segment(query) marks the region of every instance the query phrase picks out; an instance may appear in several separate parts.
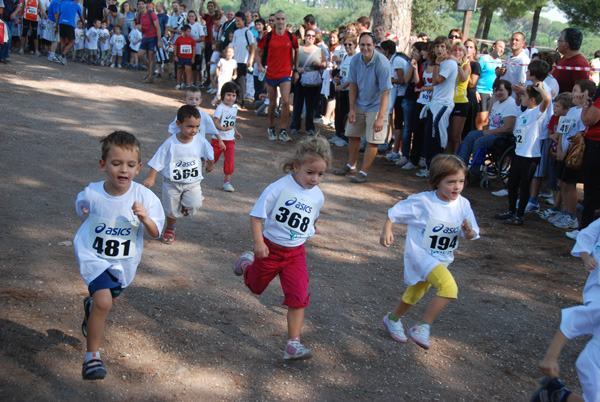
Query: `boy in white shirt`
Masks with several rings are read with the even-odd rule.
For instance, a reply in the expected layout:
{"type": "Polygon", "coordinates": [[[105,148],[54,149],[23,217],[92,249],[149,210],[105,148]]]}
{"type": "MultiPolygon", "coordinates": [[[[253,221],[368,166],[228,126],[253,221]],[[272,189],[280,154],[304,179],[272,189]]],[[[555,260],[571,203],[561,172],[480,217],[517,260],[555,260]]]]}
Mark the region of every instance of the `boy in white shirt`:
{"type": "Polygon", "coordinates": [[[95,20],[93,26],[86,30],[86,40],[85,45],[87,60],[87,65],[91,64],[91,59],[93,59],[93,65],[99,65],[98,60],[98,43],[101,25],[101,20],[95,20]]]}
{"type": "Polygon", "coordinates": [[[494,218],[502,220],[505,224],[516,225],[523,225],[525,208],[529,199],[531,182],[541,156],[540,135],[545,122],[547,125],[546,113],[551,100],[549,93],[544,90],[542,81],[527,87],[526,93],[522,95],[521,104],[528,108],[517,117],[513,133],[516,139],[515,150],[515,155],[512,161],[508,181],[508,193],[509,210],[504,213],[495,214],[494,218]],[[517,209],[517,200],[519,196],[519,204],[517,209]]]}
{"type": "Polygon", "coordinates": [[[81,21],[77,21],[77,27],[75,30],[75,43],[73,49],[73,61],[78,61],[83,62],[85,54],[85,35],[86,31],[85,31],[83,23],[81,21]]]}
{"type": "Polygon", "coordinates": [[[100,57],[99,55],[101,65],[105,65],[108,66],[109,51],[111,47],[110,42],[110,34],[107,28],[107,23],[102,21],[101,28],[99,31],[99,49],[100,57]]]}
{"type": "Polygon", "coordinates": [[[81,275],[88,287],[90,296],[84,299],[84,320],[82,324],[82,331],[87,340],[87,351],[83,365],[82,376],[84,380],[92,380],[103,379],[106,375],[99,351],[100,341],[103,334],[106,317],[112,308],[112,299],[117,297],[133,280],[142,256],[144,233],[155,239],[160,235],[165,219],[160,201],[153,193],[133,180],[141,168],[139,143],[133,135],[123,131],[116,131],[102,140],[102,155],[100,166],[107,176],[105,181],[91,183],[78,195],[75,205],[78,215],[88,214],[88,217],[79,229],[73,241],[74,249],[79,265],[81,275]]]}
{"type": "MultiPolygon", "coordinates": [[[[184,89],[184,96],[183,100],[185,104],[195,107],[200,114],[200,122],[199,133],[204,137],[207,135],[214,135],[219,134],[211,116],[199,108],[202,102],[201,89],[191,86],[184,89]]],[[[177,124],[177,118],[176,116],[172,123],[169,124],[168,129],[168,136],[178,133],[180,130],[177,124]]]]}
{"type": "Polygon", "coordinates": [[[126,44],[126,39],[121,33],[121,27],[117,26],[114,29],[114,33],[109,42],[111,49],[112,58],[110,67],[115,69],[115,65],[118,65],[118,68],[122,68],[123,50],[126,44]]]}
{"type": "Polygon", "coordinates": [[[186,216],[195,214],[202,205],[203,198],[200,183],[203,178],[201,157],[207,160],[205,171],[210,173],[214,167],[214,156],[212,147],[202,135],[197,135],[201,121],[200,114],[194,106],[184,105],[177,112],[177,125],[180,130],[177,134],[169,137],[161,146],[148,164],[152,168],[148,177],[142,184],[150,189],[155,183],[157,173],[161,171],[163,175],[162,197],[167,217],[167,224],[162,237],[162,243],[173,244],[177,219],[186,216]]]}
{"type": "Polygon", "coordinates": [[[132,23],[132,28],[129,34],[129,40],[130,44],[129,44],[131,56],[130,59],[130,66],[135,69],[137,69],[138,63],[138,51],[140,47],[143,36],[140,30],[142,24],[138,24],[135,20],[132,23]]]}

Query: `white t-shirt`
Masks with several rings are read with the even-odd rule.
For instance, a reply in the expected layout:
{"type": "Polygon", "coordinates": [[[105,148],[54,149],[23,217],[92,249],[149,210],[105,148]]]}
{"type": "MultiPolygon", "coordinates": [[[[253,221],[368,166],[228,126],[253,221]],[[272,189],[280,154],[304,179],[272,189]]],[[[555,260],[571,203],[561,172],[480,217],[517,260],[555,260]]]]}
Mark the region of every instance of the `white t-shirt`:
{"type": "Polygon", "coordinates": [[[456,79],[458,72],[458,66],[456,61],[452,59],[448,59],[441,62],[439,68],[439,75],[446,78],[443,82],[435,86],[434,87],[431,102],[446,106],[454,105],[454,94],[456,83],[456,79]]]}
{"type": "Polygon", "coordinates": [[[543,81],[545,90],[547,87],[548,89],[547,90],[553,100],[558,95],[559,91],[559,85],[557,81],[552,75],[548,75],[544,81],[543,81]]]}
{"type": "Polygon", "coordinates": [[[126,43],[125,37],[121,34],[116,35],[116,34],[111,37],[110,41],[110,45],[112,45],[112,50],[110,50],[114,53],[123,49],[126,43]]]}
{"type": "Polygon", "coordinates": [[[562,148],[564,152],[570,144],[569,139],[575,135],[579,132],[584,131],[586,127],[583,123],[581,119],[582,108],[573,107],[569,109],[566,115],[559,118],[559,123],[557,129],[562,135],[562,148]]]}
{"type": "MultiPolygon", "coordinates": [[[[401,56],[396,54],[391,58],[392,72],[392,78],[397,80],[398,76],[395,70],[402,69],[403,73],[407,73],[406,72],[410,64],[401,56]]],[[[404,84],[400,85],[396,84],[395,86],[396,90],[396,96],[404,96],[408,85],[404,84]]]]}
{"type": "Polygon", "coordinates": [[[311,189],[306,189],[299,185],[290,174],[269,185],[263,192],[250,212],[250,216],[265,219],[263,235],[270,241],[283,247],[296,247],[301,245],[309,238],[314,236],[314,224],[319,216],[320,210],[324,202],[324,195],[317,185],[311,189]]]}
{"type": "Polygon", "coordinates": [[[109,29],[100,29],[99,32],[99,41],[100,51],[105,51],[110,49],[110,34],[108,30],[109,29]],[[101,40],[104,39],[104,41],[101,40]]]}
{"type": "Polygon", "coordinates": [[[513,133],[516,141],[515,146],[515,154],[524,157],[532,158],[541,156],[540,137],[543,125],[546,120],[547,109],[542,113],[540,109],[540,104],[536,108],[528,109],[523,112],[517,117],[513,133]]]}
{"type": "Polygon", "coordinates": [[[479,238],[479,228],[469,202],[466,198],[460,196],[452,202],[441,201],[434,190],[409,196],[406,200],[400,201],[388,211],[388,218],[394,223],[402,223],[407,224],[407,229],[404,256],[404,280],[408,287],[426,279],[428,274],[439,264],[450,265],[454,259],[453,251],[458,247],[458,235],[465,237],[461,227],[464,219],[468,219],[477,235],[475,239],[479,238]]]}
{"type": "Polygon", "coordinates": [[[100,30],[95,28],[96,27],[89,27],[86,32],[86,36],[87,36],[85,44],[85,48],[91,50],[97,50],[98,48],[98,41],[100,30]]]}
{"type": "Polygon", "coordinates": [[[518,116],[521,112],[519,108],[516,104],[515,99],[509,96],[506,100],[501,103],[497,101],[493,104],[492,108],[489,114],[489,128],[490,130],[505,126],[504,125],[504,118],[509,117],[514,117],[518,116]]]}
{"type": "MultiPolygon", "coordinates": [[[[571,252],[571,255],[575,257],[581,257],[581,252],[586,252],[590,254],[590,256],[600,262],[600,219],[597,219],[584,229],[581,230],[577,236],[576,243],[571,252]]],[[[585,305],[591,302],[600,302],[600,287],[599,268],[590,271],[589,277],[583,290],[583,301],[585,305]]]]}
{"type": "MultiPolygon", "coordinates": [[[[191,37],[195,40],[196,40],[203,36],[206,37],[206,28],[207,27],[197,22],[193,25],[191,25],[191,37]]],[[[204,42],[196,42],[196,53],[198,56],[202,52],[204,44],[204,42]]]]}
{"type": "Polygon", "coordinates": [[[233,80],[233,73],[237,66],[238,62],[234,59],[228,60],[221,58],[218,64],[219,71],[218,82],[221,83],[225,83],[233,80]]]}
{"type": "Polygon", "coordinates": [[[132,282],[138,265],[141,259],[143,248],[144,226],[133,213],[132,206],[136,201],[141,203],[145,207],[147,215],[156,224],[159,234],[162,230],[165,219],[163,208],[159,199],[152,191],[133,181],[129,190],[124,194],[117,197],[109,195],[104,189],[104,181],[89,184],[83,191],[78,194],[75,204],[77,215],[83,215],[82,206],[90,211],[88,217],[78,230],[73,241],[75,253],[79,264],[81,275],[87,286],[103,272],[107,270],[117,278],[122,287],[126,287],[132,282]]]}
{"type": "MultiPolygon", "coordinates": [[[[201,118],[199,130],[198,135],[202,136],[202,137],[206,138],[206,135],[213,135],[219,132],[218,131],[210,115],[202,110],[198,109],[201,118]]],[[[176,134],[180,131],[176,123],[177,119],[176,116],[172,123],[169,124],[168,129],[169,134],[176,134]]]]}
{"type": "MultiPolygon", "coordinates": [[[[506,73],[500,78],[508,80],[512,84],[525,83],[526,77],[527,65],[529,64],[530,60],[525,51],[521,51],[521,53],[517,56],[511,56],[507,58],[506,63],[506,73]],[[520,65],[513,65],[515,64],[522,64],[520,65]]],[[[516,97],[515,92],[511,96],[516,97]]]]}
{"type": "Polygon", "coordinates": [[[180,184],[188,184],[198,182],[203,179],[202,172],[202,163],[201,158],[208,160],[214,160],[214,156],[213,149],[209,142],[201,135],[195,135],[190,143],[185,144],[179,141],[176,135],[170,136],[159,148],[148,164],[151,168],[162,173],[165,179],[169,179],[172,182],[180,184]]]}
{"type": "MultiPolygon", "coordinates": [[[[355,56],[353,55],[351,56],[347,54],[345,54],[342,61],[339,66],[340,85],[345,83],[348,82],[348,73],[351,59],[355,56]]],[[[348,87],[343,89],[343,91],[349,91],[349,85],[348,87]]]]}
{"type": "MultiPolygon", "coordinates": [[[[425,105],[429,104],[431,100],[433,92],[433,90],[430,90],[426,91],[421,91],[417,100],[417,104],[418,103],[425,105]]],[[[426,70],[423,74],[423,86],[432,86],[433,84],[433,72],[428,73],[426,70]]]]}
{"type": "Polygon", "coordinates": [[[251,31],[245,27],[244,28],[235,30],[233,36],[232,46],[234,47],[234,58],[237,63],[247,63],[249,59],[249,52],[247,48],[253,43],[255,43],[255,38],[251,31]]]}
{"type": "Polygon", "coordinates": [[[134,43],[141,39],[142,39],[142,34],[139,30],[135,29],[132,29],[129,34],[130,48],[130,49],[138,52],[141,44],[141,41],[135,44],[134,43]]]}
{"type": "Polygon", "coordinates": [[[79,50],[84,49],[85,44],[86,40],[85,36],[86,32],[85,29],[81,29],[77,28],[75,30],[75,39],[74,50],[79,50]]]}
{"type": "MultiPolygon", "coordinates": [[[[221,126],[226,127],[235,127],[235,124],[238,110],[235,104],[231,107],[228,106],[223,103],[221,103],[216,109],[213,115],[213,118],[218,118],[221,126]]],[[[223,131],[219,130],[219,135],[223,141],[228,141],[235,140],[235,130],[231,130],[223,131]]],[[[213,134],[212,138],[216,139],[218,137],[213,134]]]]}
{"type": "Polygon", "coordinates": [[[215,72],[218,64],[221,57],[221,55],[219,51],[213,51],[212,56],[211,54],[211,59],[210,61],[214,64],[210,64],[210,72],[213,73],[215,72]]]}

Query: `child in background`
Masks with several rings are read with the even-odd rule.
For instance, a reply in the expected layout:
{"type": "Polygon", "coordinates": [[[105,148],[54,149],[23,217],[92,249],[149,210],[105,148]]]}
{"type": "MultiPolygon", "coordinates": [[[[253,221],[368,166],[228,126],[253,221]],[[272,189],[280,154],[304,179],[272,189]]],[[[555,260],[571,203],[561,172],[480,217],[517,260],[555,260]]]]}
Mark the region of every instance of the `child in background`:
{"type": "Polygon", "coordinates": [[[217,91],[215,97],[212,102],[213,106],[217,104],[220,99],[221,90],[224,84],[231,81],[235,80],[237,77],[237,63],[234,58],[234,48],[231,46],[226,46],[224,53],[225,58],[221,58],[218,63],[216,71],[216,75],[218,83],[217,91]]]}
{"type": "Polygon", "coordinates": [[[404,257],[404,280],[408,287],[403,296],[394,309],[383,318],[383,324],[389,331],[393,339],[399,342],[407,342],[401,319],[423,296],[432,285],[437,289],[437,294],[430,302],[422,321],[409,330],[409,337],[422,348],[429,349],[430,326],[445,307],[453,300],[457,298],[458,290],[456,283],[448,268],[454,259],[454,251],[458,246],[459,234],[470,240],[479,238],[479,229],[469,201],[460,195],[464,188],[467,170],[465,164],[454,155],[438,154],[431,162],[429,170],[429,183],[433,191],[424,192],[410,196],[405,200],[399,202],[389,210],[387,219],[380,237],[380,243],[387,248],[394,242],[392,227],[393,223],[407,223],[407,230],[404,257]]]}
{"type": "Polygon", "coordinates": [[[99,350],[106,318],[112,307],[112,299],[117,297],[133,280],[142,256],[144,233],[153,238],[157,238],[162,230],[165,218],[160,201],[153,193],[133,180],[141,168],[139,143],[133,135],[123,131],[116,131],[102,140],[102,156],[100,160],[100,167],[106,174],[106,180],[89,184],[84,191],[78,194],[75,205],[78,215],[88,214],[88,217],[79,229],[73,241],[75,252],[79,265],[81,274],[88,288],[90,296],[84,299],[84,320],[82,326],[83,335],[87,337],[87,351],[83,365],[82,376],[84,380],[102,379],[106,376],[99,350]]]}
{"type": "Polygon", "coordinates": [[[324,201],[324,196],[318,186],[332,159],[329,143],[324,137],[318,135],[305,138],[297,143],[295,154],[282,157],[278,160],[280,169],[285,173],[291,173],[271,184],[264,190],[250,213],[251,231],[254,242],[254,252],[245,251],[234,264],[234,273],[239,276],[243,275],[245,283],[252,293],[260,295],[278,274],[285,298],[283,304],[288,306],[287,319],[287,334],[288,340],[284,350],[284,360],[302,360],[312,358],[314,354],[300,343],[300,335],[304,318],[304,310],[309,305],[308,276],[304,244],[308,238],[313,237],[316,231],[315,224],[324,201]],[[262,219],[266,220],[262,231],[262,219]]]}
{"type": "Polygon", "coordinates": [[[108,66],[109,65],[108,61],[110,56],[109,52],[111,48],[110,39],[110,34],[107,28],[107,22],[102,22],[100,31],[99,32],[99,51],[100,55],[99,57],[101,66],[102,65],[108,66]]]}
{"type": "Polygon", "coordinates": [[[85,61],[85,31],[83,23],[79,19],[77,22],[77,27],[75,30],[75,41],[73,49],[73,61],[77,61],[81,62],[85,61]]]}
{"type": "Polygon", "coordinates": [[[557,149],[560,138],[560,133],[558,130],[560,119],[567,114],[571,107],[573,107],[572,97],[570,93],[561,93],[556,96],[553,101],[553,109],[554,113],[548,125],[548,137],[551,141],[549,152],[548,171],[548,175],[546,187],[552,191],[553,207],[544,211],[539,214],[542,219],[549,220],[562,213],[561,207],[562,201],[560,187],[558,183],[562,168],[561,168],[557,159],[557,149]]]}
{"type": "Polygon", "coordinates": [[[151,188],[155,183],[156,176],[159,171],[163,173],[162,198],[167,218],[167,224],[162,237],[162,243],[173,244],[177,219],[194,214],[198,211],[202,204],[203,198],[200,184],[203,178],[201,157],[207,160],[206,173],[212,172],[214,165],[213,149],[205,138],[197,135],[200,124],[200,114],[196,108],[185,104],[177,111],[177,124],[180,130],[176,135],[171,136],[162,144],[148,164],[151,168],[149,176],[143,183],[147,188],[151,188]]]}
{"type": "Polygon", "coordinates": [[[194,60],[196,52],[196,41],[190,36],[191,32],[191,27],[187,24],[182,27],[182,35],[175,40],[174,49],[175,60],[177,71],[177,84],[174,89],[185,89],[185,87],[191,86],[192,78],[192,61],[194,60]],[[186,85],[182,85],[182,77],[185,68],[186,81],[186,85]]]}
{"type": "Polygon", "coordinates": [[[89,65],[93,62],[94,65],[99,65],[98,60],[98,43],[101,24],[101,20],[95,20],[92,27],[86,30],[86,34],[85,51],[87,59],[87,64],[89,65]]]}
{"type": "Polygon", "coordinates": [[[558,401],[578,402],[589,401],[600,401],[600,342],[600,287],[598,263],[600,256],[600,220],[596,220],[586,228],[581,230],[576,238],[576,243],[570,254],[576,257],[580,257],[589,275],[583,291],[583,305],[563,309],[560,327],[556,333],[548,349],[544,358],[539,364],[539,368],[547,377],[542,380],[542,386],[531,398],[531,402],[558,401]],[[559,368],[558,359],[561,352],[568,341],[584,335],[593,335],[576,361],[576,368],[583,392],[582,396],[571,393],[559,378],[559,368]]]}
{"type": "Polygon", "coordinates": [[[595,84],[591,80],[577,80],[571,93],[574,106],[568,112],[559,122],[558,130],[561,135],[561,139],[558,143],[557,152],[557,159],[560,163],[562,170],[560,181],[561,195],[565,211],[561,214],[552,219],[553,225],[560,228],[569,229],[577,229],[579,224],[576,214],[578,200],[578,196],[576,186],[578,182],[582,182],[583,178],[580,170],[571,169],[564,166],[564,160],[569,149],[570,145],[570,139],[579,132],[584,131],[586,128],[581,119],[581,114],[583,109],[583,105],[588,99],[594,97],[596,90],[595,84]]]}
{"type": "Polygon", "coordinates": [[[142,34],[140,30],[142,24],[138,24],[135,20],[132,23],[132,28],[128,35],[129,39],[129,46],[131,54],[129,64],[133,69],[137,69],[139,63],[138,56],[138,52],[141,44],[142,38],[142,34]]]}
{"type": "Polygon", "coordinates": [[[211,59],[209,63],[210,69],[210,74],[211,88],[206,93],[213,94],[217,94],[217,87],[216,74],[217,66],[220,60],[223,47],[223,41],[213,41],[211,46],[212,48],[212,52],[211,59]]]}
{"type": "Polygon", "coordinates": [[[114,69],[116,64],[119,68],[122,68],[123,56],[123,50],[126,44],[126,39],[121,33],[121,27],[115,25],[114,29],[114,33],[110,39],[111,52],[112,56],[110,67],[114,69]]]}
{"type": "Polygon", "coordinates": [[[234,105],[237,95],[237,84],[230,82],[224,85],[221,90],[221,95],[222,103],[216,109],[213,115],[214,125],[220,132],[212,136],[211,143],[214,153],[214,159],[216,164],[222,152],[224,156],[223,170],[225,175],[223,189],[228,192],[236,191],[230,182],[231,176],[234,170],[235,140],[243,137],[238,131],[235,126],[238,108],[234,105]]]}
{"type": "Polygon", "coordinates": [[[511,164],[507,186],[508,190],[508,200],[509,208],[507,212],[495,214],[493,218],[502,220],[504,224],[515,225],[523,225],[525,209],[529,200],[531,182],[541,157],[540,136],[543,125],[547,123],[546,112],[551,102],[551,98],[549,94],[543,87],[541,80],[534,85],[528,86],[525,94],[521,95],[521,105],[528,108],[517,117],[513,133],[516,140],[514,157],[511,164]],[[517,198],[520,202],[517,208],[517,198]]]}
{"type": "MultiPolygon", "coordinates": [[[[207,113],[200,109],[200,105],[202,101],[201,90],[198,88],[191,86],[184,89],[184,96],[183,100],[185,104],[195,107],[200,114],[201,119],[200,124],[199,133],[203,138],[207,135],[214,135],[218,134],[218,131],[214,124],[212,117],[207,113]]],[[[168,127],[168,135],[170,136],[176,134],[180,131],[177,122],[177,116],[174,120],[168,127]]]]}

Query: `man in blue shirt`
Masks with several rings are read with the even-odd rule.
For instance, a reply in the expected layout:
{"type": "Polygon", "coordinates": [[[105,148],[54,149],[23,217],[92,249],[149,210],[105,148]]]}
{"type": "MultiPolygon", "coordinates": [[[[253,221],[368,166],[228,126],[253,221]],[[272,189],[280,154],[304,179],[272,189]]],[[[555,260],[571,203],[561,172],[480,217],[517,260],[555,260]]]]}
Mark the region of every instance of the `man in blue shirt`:
{"type": "Polygon", "coordinates": [[[71,0],[64,0],[60,3],[57,21],[59,25],[59,30],[61,46],[61,51],[59,56],[56,56],[62,64],[67,65],[66,57],[69,51],[73,48],[75,41],[75,35],[76,19],[77,14],[85,27],[85,21],[81,9],[78,4],[71,0]]]}
{"type": "Polygon", "coordinates": [[[388,59],[375,49],[373,33],[365,32],[360,35],[359,46],[361,54],[355,56],[351,59],[348,73],[349,91],[349,104],[350,108],[346,128],[346,135],[349,139],[349,160],[347,165],[333,172],[338,175],[345,175],[357,173],[357,161],[362,137],[366,138],[367,144],[363,160],[362,168],[355,177],[350,180],[354,183],[363,183],[367,181],[367,173],[376,156],[377,150],[377,145],[384,143],[388,133],[388,116],[387,112],[390,88],[392,88],[392,70],[388,59]]]}
{"type": "Polygon", "coordinates": [[[7,63],[11,61],[9,57],[9,50],[11,45],[12,33],[13,28],[15,19],[19,13],[22,5],[20,0],[4,0],[4,5],[1,16],[6,25],[5,26],[8,33],[8,40],[4,44],[0,46],[0,63],[7,63]]]}

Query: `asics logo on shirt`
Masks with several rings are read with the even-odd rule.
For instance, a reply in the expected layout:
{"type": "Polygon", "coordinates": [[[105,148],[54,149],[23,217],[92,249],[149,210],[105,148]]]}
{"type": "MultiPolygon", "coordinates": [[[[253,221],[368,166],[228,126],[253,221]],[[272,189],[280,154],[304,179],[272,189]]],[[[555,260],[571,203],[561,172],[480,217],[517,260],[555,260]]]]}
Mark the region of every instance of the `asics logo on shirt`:
{"type": "Polygon", "coordinates": [[[454,234],[459,232],[460,230],[460,226],[454,227],[446,227],[443,223],[439,225],[434,227],[432,230],[434,233],[441,232],[445,234],[454,234]]]}
{"type": "Polygon", "coordinates": [[[102,223],[95,228],[95,233],[100,233],[105,231],[106,228],[106,230],[105,234],[111,236],[129,236],[131,232],[131,228],[113,228],[109,227],[104,223],[102,223]]]}

